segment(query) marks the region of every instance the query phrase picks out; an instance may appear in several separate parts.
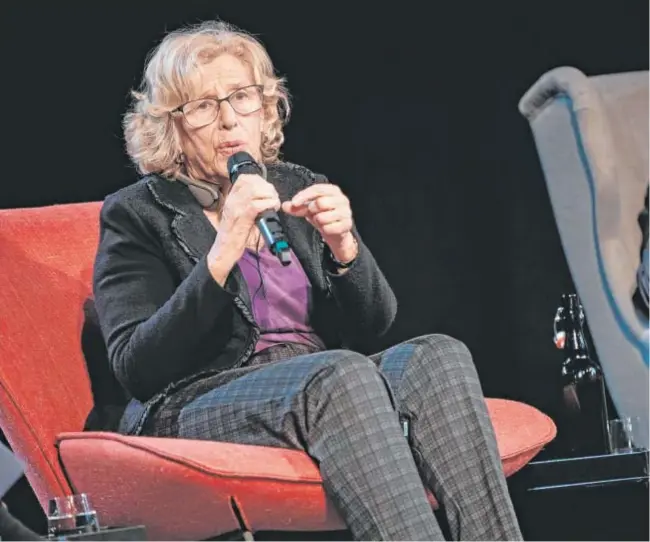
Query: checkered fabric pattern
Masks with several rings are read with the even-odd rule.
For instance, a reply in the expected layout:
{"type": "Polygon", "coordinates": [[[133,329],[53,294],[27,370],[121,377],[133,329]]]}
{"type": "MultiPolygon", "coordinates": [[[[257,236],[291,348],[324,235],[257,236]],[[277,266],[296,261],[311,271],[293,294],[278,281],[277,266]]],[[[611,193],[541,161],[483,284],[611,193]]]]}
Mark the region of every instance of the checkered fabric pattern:
{"type": "Polygon", "coordinates": [[[319,465],[325,489],[357,540],[444,540],[443,532],[427,500],[425,486],[436,495],[453,540],[522,540],[504,477],[493,430],[471,354],[461,342],[443,335],[430,335],[408,341],[370,357],[344,350],[314,352],[301,345],[284,345],[260,352],[244,367],[199,380],[175,392],[150,413],[141,434],[209,440],[298,449],[307,452],[319,465]],[[410,438],[405,440],[399,416],[409,418],[410,438]]]}

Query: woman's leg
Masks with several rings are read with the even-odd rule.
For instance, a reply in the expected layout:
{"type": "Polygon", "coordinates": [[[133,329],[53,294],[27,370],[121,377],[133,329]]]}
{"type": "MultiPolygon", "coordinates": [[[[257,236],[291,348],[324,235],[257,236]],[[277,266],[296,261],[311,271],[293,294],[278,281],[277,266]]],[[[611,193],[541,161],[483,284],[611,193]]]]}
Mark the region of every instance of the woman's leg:
{"type": "MultiPolygon", "coordinates": [[[[360,354],[339,350],[306,355],[266,365],[199,396],[181,408],[174,423],[180,437],[299,449],[305,450],[318,462],[326,491],[336,504],[356,540],[444,540],[430,505],[410,450],[402,432],[387,384],[375,363],[360,354]]],[[[162,412],[155,417],[163,419],[166,415],[162,412]]]]}
{"type": "Polygon", "coordinates": [[[413,452],[424,481],[438,500],[449,524],[453,540],[521,540],[522,537],[508,491],[494,433],[477,373],[469,351],[461,341],[442,335],[428,335],[400,344],[372,357],[377,362],[392,387],[400,414],[410,418],[410,435],[413,452]]]}

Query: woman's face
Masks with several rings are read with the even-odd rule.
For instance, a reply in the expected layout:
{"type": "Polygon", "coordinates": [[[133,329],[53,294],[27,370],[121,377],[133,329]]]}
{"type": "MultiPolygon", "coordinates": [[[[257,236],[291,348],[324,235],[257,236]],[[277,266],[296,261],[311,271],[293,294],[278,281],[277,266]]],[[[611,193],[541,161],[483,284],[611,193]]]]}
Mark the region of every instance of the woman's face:
{"type": "Polygon", "coordinates": [[[191,176],[204,180],[222,183],[229,178],[227,167],[228,158],[236,152],[245,151],[252,155],[257,161],[261,161],[261,147],[263,123],[262,95],[260,89],[256,87],[249,67],[236,57],[229,54],[221,54],[209,63],[200,66],[193,76],[193,82],[198,90],[197,99],[185,105],[183,109],[184,115],[177,120],[179,128],[181,147],[188,172],[191,176]],[[231,101],[223,101],[218,105],[213,101],[200,98],[215,98],[222,99],[229,96],[231,101]],[[201,125],[216,114],[216,118],[206,125],[201,125]]]}

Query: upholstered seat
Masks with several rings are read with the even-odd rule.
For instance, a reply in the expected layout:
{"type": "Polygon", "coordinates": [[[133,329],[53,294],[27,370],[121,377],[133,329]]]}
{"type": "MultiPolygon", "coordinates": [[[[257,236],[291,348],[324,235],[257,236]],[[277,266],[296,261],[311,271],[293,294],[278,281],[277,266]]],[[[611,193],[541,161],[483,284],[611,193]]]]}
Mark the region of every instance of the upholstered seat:
{"type": "Polygon", "coordinates": [[[588,76],[575,67],[559,67],[542,75],[521,98],[519,109],[529,122],[539,156],[568,266],[585,311],[586,319],[613,400],[621,416],[640,417],[639,431],[634,436],[636,446],[647,448],[649,444],[648,320],[636,311],[633,299],[641,256],[642,232],[639,221],[649,181],[648,160],[648,120],[649,80],[647,71],[588,76]]]}
{"type": "MultiPolygon", "coordinates": [[[[235,502],[249,530],[311,531],[344,529],[340,516],[325,495],[317,467],[307,454],[299,451],[201,441],[123,436],[111,433],[81,431],[92,404],[91,386],[80,346],[85,302],[90,295],[91,270],[97,243],[99,202],[0,211],[0,335],[0,425],[17,455],[25,461],[27,477],[43,507],[51,496],[75,492],[89,492],[104,525],[145,524],[149,539],[206,539],[241,528],[232,507],[235,502]]],[[[554,437],[557,429],[551,419],[531,406],[512,401],[489,399],[488,404],[506,474],[510,475],[520,469],[554,437]]]]}

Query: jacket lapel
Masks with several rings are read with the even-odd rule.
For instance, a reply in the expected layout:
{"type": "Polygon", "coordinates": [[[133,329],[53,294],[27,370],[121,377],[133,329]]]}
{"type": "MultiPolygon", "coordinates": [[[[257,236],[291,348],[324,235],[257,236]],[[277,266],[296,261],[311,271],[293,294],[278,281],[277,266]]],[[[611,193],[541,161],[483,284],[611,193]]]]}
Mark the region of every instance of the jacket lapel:
{"type": "Polygon", "coordinates": [[[196,264],[210,249],[216,237],[216,232],[204,213],[201,207],[186,186],[180,182],[171,181],[155,176],[151,176],[145,181],[156,202],[174,214],[171,225],[171,230],[178,243],[190,259],[196,264]]]}
{"type": "MultiPolygon", "coordinates": [[[[171,224],[171,232],[178,244],[191,261],[195,264],[208,253],[215,240],[217,233],[212,225],[205,215],[202,208],[188,188],[182,182],[172,181],[156,176],[145,179],[148,187],[157,203],[174,214],[171,224]]],[[[246,319],[252,322],[250,295],[246,286],[239,266],[235,265],[233,271],[228,278],[225,286],[228,291],[241,299],[242,308],[239,301],[235,303],[242,311],[246,319]]]]}

